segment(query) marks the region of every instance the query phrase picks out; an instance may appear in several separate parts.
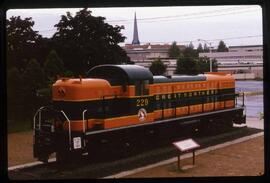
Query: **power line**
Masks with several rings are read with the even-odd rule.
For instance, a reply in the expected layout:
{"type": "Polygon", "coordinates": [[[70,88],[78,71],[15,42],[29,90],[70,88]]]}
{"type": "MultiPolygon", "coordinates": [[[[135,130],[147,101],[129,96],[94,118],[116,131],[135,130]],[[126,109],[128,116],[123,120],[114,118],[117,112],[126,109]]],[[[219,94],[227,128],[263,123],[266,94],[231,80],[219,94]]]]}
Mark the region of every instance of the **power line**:
{"type": "Polygon", "coordinates": [[[171,21],[175,21],[186,20],[195,19],[195,18],[197,19],[211,17],[215,17],[227,15],[238,14],[247,13],[255,11],[256,11],[258,10],[254,10],[252,11],[248,11],[236,12],[226,13],[213,15],[199,16],[190,17],[184,18],[170,19],[166,20],[154,21],[145,21],[140,23],[151,23],[156,22],[167,21],[165,22],[171,21]]]}
{"type": "MultiPolygon", "coordinates": [[[[230,37],[223,38],[209,39],[205,41],[209,41],[212,42],[214,41],[227,40],[240,39],[251,38],[258,37],[262,37],[262,35],[249,35],[251,36],[246,36],[230,37]]],[[[190,41],[184,40],[186,41],[176,41],[176,42],[181,43],[185,43],[196,42],[200,42],[197,40],[188,40],[190,41]]],[[[170,43],[174,41],[169,42],[165,42],[159,41],[161,42],[150,42],[153,43],[170,43]]],[[[143,43],[150,43],[148,42],[140,42],[143,43]]]]}
{"type": "Polygon", "coordinates": [[[240,39],[249,38],[258,37],[262,37],[262,35],[254,35],[250,36],[245,36],[233,37],[227,38],[219,39],[205,40],[208,41],[214,41],[227,40],[240,39]]]}
{"type": "MultiPolygon", "coordinates": [[[[202,12],[186,14],[170,16],[164,16],[147,18],[136,19],[141,21],[139,22],[142,23],[149,23],[165,21],[172,21],[187,20],[197,18],[213,17],[226,15],[246,13],[260,10],[258,8],[254,9],[254,7],[249,7],[241,8],[235,7],[233,8],[229,8],[225,9],[202,12]],[[218,12],[218,14],[208,15],[202,16],[203,14],[216,13],[214,12],[218,12]],[[238,10],[235,12],[221,13],[223,12],[230,11],[233,10],[238,10]],[[251,8],[255,10],[245,10],[246,9],[251,9],[251,8]],[[240,10],[244,10],[246,11],[238,11],[240,10]],[[192,17],[187,17],[189,16],[194,16],[192,17]],[[178,17],[179,18],[174,18],[174,17],[178,17]],[[197,15],[199,16],[196,16],[197,15]],[[175,19],[172,19],[173,18],[175,19]]],[[[116,20],[106,21],[106,20],[104,21],[108,23],[113,22],[127,22],[124,24],[128,24],[133,23],[134,20],[132,19],[126,19],[124,20],[116,20]]],[[[38,32],[48,32],[58,29],[56,28],[51,28],[53,29],[41,30],[38,32]]]]}
{"type": "MultiPolygon", "coordinates": [[[[220,15],[225,15],[233,13],[234,14],[245,12],[259,11],[258,10],[260,9],[256,8],[256,9],[253,8],[255,7],[248,7],[246,8],[233,8],[217,10],[209,11],[205,12],[201,12],[185,14],[180,15],[166,16],[155,17],[147,18],[138,18],[137,20],[141,22],[142,21],[147,22],[151,22],[151,20],[154,20],[159,19],[159,21],[167,21],[168,19],[175,18],[181,18],[190,16],[199,15],[199,18],[201,15],[208,14],[212,14],[214,15],[209,15],[205,17],[212,16],[217,16],[221,14],[219,13],[226,12],[233,10],[237,10],[238,11],[222,14],[220,15]],[[245,9],[254,9],[254,10],[248,11],[245,9]],[[219,14],[214,14],[212,13],[217,13],[219,14]],[[165,19],[166,20],[161,20],[161,19],[165,19]],[[243,11],[244,10],[246,11],[243,11]]],[[[133,21],[133,19],[125,19],[121,20],[109,20],[106,22],[126,22],[133,21]]]]}

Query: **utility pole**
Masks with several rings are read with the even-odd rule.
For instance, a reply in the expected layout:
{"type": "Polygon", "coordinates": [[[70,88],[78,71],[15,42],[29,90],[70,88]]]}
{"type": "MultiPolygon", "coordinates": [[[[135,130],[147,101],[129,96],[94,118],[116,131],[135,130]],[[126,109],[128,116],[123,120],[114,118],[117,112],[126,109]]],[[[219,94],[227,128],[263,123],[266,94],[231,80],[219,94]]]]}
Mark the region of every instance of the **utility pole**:
{"type": "Polygon", "coordinates": [[[212,72],[212,60],[211,55],[212,57],[212,51],[211,42],[205,41],[207,40],[199,39],[197,40],[199,41],[203,41],[211,47],[209,47],[210,59],[210,72],[212,72]]]}

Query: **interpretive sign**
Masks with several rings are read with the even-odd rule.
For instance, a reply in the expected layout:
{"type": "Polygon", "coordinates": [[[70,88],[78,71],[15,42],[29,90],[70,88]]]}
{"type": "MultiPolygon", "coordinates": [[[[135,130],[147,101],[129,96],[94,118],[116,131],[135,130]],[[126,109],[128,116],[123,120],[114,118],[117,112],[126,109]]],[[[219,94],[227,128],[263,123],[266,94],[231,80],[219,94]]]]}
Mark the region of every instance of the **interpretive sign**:
{"type": "Polygon", "coordinates": [[[195,165],[195,149],[199,148],[200,146],[199,144],[192,139],[190,138],[191,139],[181,140],[183,141],[174,142],[173,145],[181,152],[178,155],[178,169],[180,169],[180,156],[182,152],[187,152],[191,150],[192,150],[193,158],[193,165],[195,165]]]}
{"type": "Polygon", "coordinates": [[[186,151],[200,147],[200,145],[196,143],[193,139],[188,139],[184,140],[172,143],[179,149],[179,150],[183,152],[184,151],[186,151]]]}

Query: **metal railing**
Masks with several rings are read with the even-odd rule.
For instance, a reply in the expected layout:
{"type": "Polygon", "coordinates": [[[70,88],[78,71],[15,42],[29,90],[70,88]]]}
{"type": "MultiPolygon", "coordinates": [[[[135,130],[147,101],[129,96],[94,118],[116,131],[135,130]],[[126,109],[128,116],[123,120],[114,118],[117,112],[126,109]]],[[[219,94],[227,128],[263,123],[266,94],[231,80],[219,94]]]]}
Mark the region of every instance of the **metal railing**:
{"type": "MultiPolygon", "coordinates": [[[[87,113],[87,109],[85,109],[82,114],[83,120],[83,135],[85,136],[86,131],[86,127],[85,122],[86,124],[85,115],[86,111],[87,113]]],[[[86,146],[85,137],[83,140],[84,144],[84,148],[86,146]]],[[[87,125],[88,127],[88,124],[87,125]]]]}
{"type": "Polygon", "coordinates": [[[41,116],[42,118],[41,114],[42,110],[43,110],[50,107],[51,106],[43,106],[39,108],[36,112],[33,118],[33,125],[34,133],[35,135],[36,125],[36,120],[37,114],[39,116],[38,125],[39,129],[38,127],[38,130],[41,130],[41,116]]]}
{"type": "MultiPolygon", "coordinates": [[[[36,112],[33,118],[33,133],[35,136],[35,130],[37,130],[37,126],[38,126],[38,130],[40,131],[41,129],[41,125],[42,111],[46,110],[47,109],[51,110],[55,112],[59,112],[59,111],[56,111],[51,108],[51,106],[42,106],[44,107],[40,107],[36,112]],[[38,124],[37,124],[36,119],[37,115],[38,117],[38,124]]],[[[60,113],[64,116],[68,123],[68,127],[69,127],[68,131],[69,135],[69,150],[71,150],[71,123],[69,119],[63,110],[61,110],[60,113]]]]}
{"type": "Polygon", "coordinates": [[[71,123],[69,119],[63,110],[59,111],[62,113],[68,122],[69,128],[68,132],[69,130],[69,150],[71,150],[71,123]]]}

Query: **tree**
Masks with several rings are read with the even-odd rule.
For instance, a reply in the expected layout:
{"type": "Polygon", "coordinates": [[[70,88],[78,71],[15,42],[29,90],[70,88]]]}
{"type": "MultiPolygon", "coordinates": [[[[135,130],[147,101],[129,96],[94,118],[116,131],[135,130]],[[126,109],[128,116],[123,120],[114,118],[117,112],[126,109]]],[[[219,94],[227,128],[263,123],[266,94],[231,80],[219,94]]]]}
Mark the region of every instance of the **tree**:
{"type": "Polygon", "coordinates": [[[195,58],[187,57],[180,57],[179,59],[178,57],[177,63],[176,74],[180,74],[195,75],[199,73],[198,63],[195,58]]]}
{"type": "Polygon", "coordinates": [[[225,43],[223,43],[225,42],[221,40],[219,43],[217,50],[217,52],[228,52],[228,49],[225,43]]]}
{"type": "Polygon", "coordinates": [[[208,53],[206,52],[210,52],[210,50],[206,43],[204,45],[203,52],[208,53]]]}
{"type": "Polygon", "coordinates": [[[41,67],[39,63],[34,59],[31,59],[28,64],[23,75],[23,79],[26,87],[27,87],[27,89],[32,96],[36,96],[37,93],[36,93],[38,89],[44,87],[45,81],[45,77],[44,72],[41,67]]]}
{"type": "Polygon", "coordinates": [[[116,25],[114,26],[104,22],[105,18],[100,16],[96,17],[92,16],[90,11],[85,8],[77,12],[75,16],[72,16],[70,12],[67,12],[66,15],[62,15],[61,19],[57,25],[56,23],[57,31],[53,37],[53,41],[55,49],[60,56],[63,60],[65,67],[69,70],[73,72],[77,75],[81,74],[84,75],[91,67],[102,64],[117,64],[126,63],[129,59],[125,51],[117,43],[123,42],[126,38],[119,32],[125,27],[116,25]]]}
{"type": "Polygon", "coordinates": [[[191,41],[190,44],[185,48],[183,53],[184,57],[192,57],[190,58],[198,57],[198,53],[197,53],[195,49],[194,51],[194,46],[191,41]]]}
{"type": "Polygon", "coordinates": [[[212,59],[212,71],[214,72],[218,72],[218,63],[216,59],[212,59]]]}
{"type": "Polygon", "coordinates": [[[210,59],[207,57],[202,57],[204,58],[199,58],[198,62],[199,68],[199,73],[203,73],[211,71],[210,70],[210,59]]]}
{"type": "Polygon", "coordinates": [[[21,71],[25,69],[28,60],[33,57],[33,50],[35,50],[36,49],[35,44],[39,36],[37,32],[33,30],[34,21],[32,21],[32,18],[27,18],[23,19],[22,20],[20,16],[15,17],[13,15],[11,18],[7,20],[6,30],[7,42],[7,68],[17,67],[19,71],[21,71]]]}
{"type": "Polygon", "coordinates": [[[22,78],[20,73],[16,67],[13,67],[7,71],[7,99],[8,105],[7,103],[8,120],[15,120],[19,119],[23,117],[23,108],[22,101],[24,92],[23,91],[23,83],[22,78]]]}
{"type": "Polygon", "coordinates": [[[192,42],[190,42],[188,46],[188,48],[193,49],[194,49],[194,46],[192,42]]]}
{"type": "MultiPolygon", "coordinates": [[[[210,58],[206,57],[202,57],[204,58],[199,58],[198,63],[199,73],[200,73],[210,72],[210,58]]],[[[217,72],[217,63],[216,59],[212,59],[212,72],[217,72]]]]}
{"type": "Polygon", "coordinates": [[[44,72],[37,60],[32,58],[28,63],[26,67],[25,71],[23,74],[23,79],[24,85],[23,89],[24,93],[23,102],[27,110],[25,111],[25,115],[29,117],[32,117],[35,110],[42,105],[40,100],[42,100],[38,94],[39,89],[46,87],[45,77],[44,72]]]}
{"type": "Polygon", "coordinates": [[[160,58],[156,59],[155,59],[151,64],[150,68],[149,68],[153,75],[163,75],[166,71],[167,66],[162,62],[160,58]]]}
{"type": "Polygon", "coordinates": [[[63,75],[65,68],[64,70],[64,65],[62,61],[59,57],[55,50],[51,50],[51,51],[47,57],[45,62],[44,64],[44,68],[46,75],[46,76],[51,78],[56,79],[57,75],[63,75]]]}
{"type": "Polygon", "coordinates": [[[169,57],[172,58],[178,58],[179,57],[181,52],[179,48],[176,43],[176,41],[174,41],[170,47],[168,51],[169,57]]]}
{"type": "Polygon", "coordinates": [[[200,42],[197,48],[197,53],[201,53],[204,52],[203,48],[201,43],[200,42]]]}

